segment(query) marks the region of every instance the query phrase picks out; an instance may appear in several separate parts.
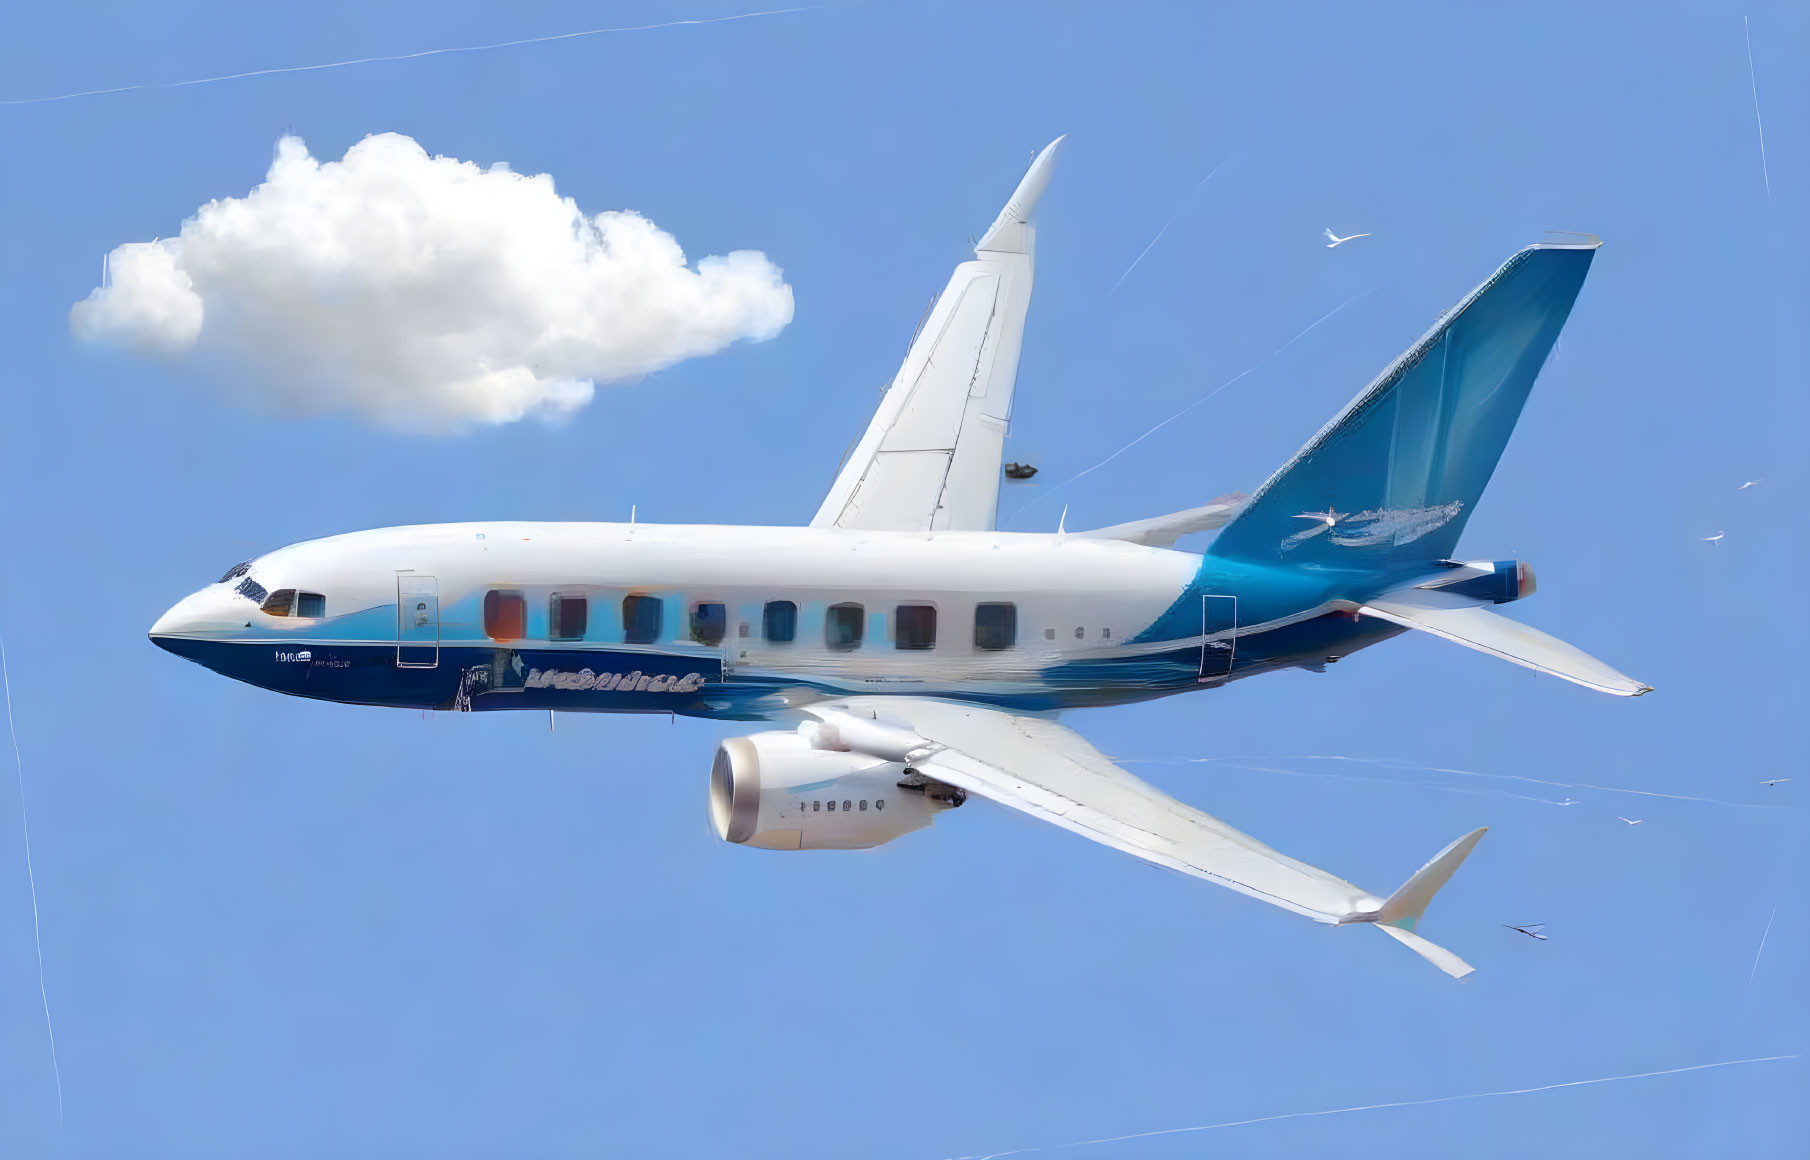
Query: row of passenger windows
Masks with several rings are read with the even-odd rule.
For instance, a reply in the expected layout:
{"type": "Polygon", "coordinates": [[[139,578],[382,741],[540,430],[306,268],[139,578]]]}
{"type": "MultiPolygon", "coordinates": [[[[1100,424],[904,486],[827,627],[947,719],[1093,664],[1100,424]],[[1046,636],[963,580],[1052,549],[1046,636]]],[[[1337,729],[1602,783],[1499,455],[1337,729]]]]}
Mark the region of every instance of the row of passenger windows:
{"type": "MultiPolygon", "coordinates": [[[[1016,605],[1008,602],[988,602],[975,605],[972,644],[979,650],[996,651],[1011,648],[1017,643],[1016,605]]],[[[493,590],[486,594],[483,609],[485,635],[502,642],[526,637],[526,597],[520,592],[493,590]]],[[[901,604],[894,608],[894,647],[903,650],[929,650],[937,645],[938,609],[930,604],[901,604]]],[[[621,601],[624,642],[650,644],[662,638],[664,601],[658,597],[630,593],[621,601]]],[[[845,602],[832,605],[825,611],[825,647],[842,652],[860,648],[865,638],[866,610],[860,603],[845,602]]],[[[588,626],[588,597],[554,593],[549,601],[549,638],[557,641],[585,639],[588,626]]],[[[701,602],[690,605],[686,637],[707,646],[719,645],[728,633],[727,606],[717,602],[701,602]]],[[[791,643],[798,637],[798,606],[791,600],[767,601],[761,616],[762,639],[771,643],[791,643]]],[[[750,627],[745,621],[739,628],[740,636],[748,636],[750,627]]],[[[1054,639],[1054,629],[1045,629],[1045,638],[1054,639]]],[[[1102,639],[1110,639],[1110,629],[1101,629],[1102,639]]]]}
{"type": "MultiPolygon", "coordinates": [[[[838,803],[834,800],[813,800],[807,803],[800,801],[801,812],[835,812],[838,808],[838,803]]],[[[857,805],[859,811],[866,811],[869,807],[869,802],[863,798],[857,801],[844,799],[840,804],[842,812],[855,812],[857,805]]],[[[886,807],[886,799],[874,799],[873,808],[877,811],[883,811],[886,807]]]]}

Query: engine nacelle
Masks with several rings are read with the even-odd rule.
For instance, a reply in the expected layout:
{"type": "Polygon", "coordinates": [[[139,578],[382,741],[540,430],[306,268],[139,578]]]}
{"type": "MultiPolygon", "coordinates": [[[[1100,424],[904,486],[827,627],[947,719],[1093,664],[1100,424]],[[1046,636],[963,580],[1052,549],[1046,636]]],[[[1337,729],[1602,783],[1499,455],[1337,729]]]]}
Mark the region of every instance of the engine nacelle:
{"type": "Polygon", "coordinates": [[[874,847],[931,824],[934,814],[960,804],[962,795],[912,773],[902,764],[859,753],[813,748],[799,733],[775,731],[725,740],[716,752],[710,776],[710,815],[715,832],[725,841],[770,849],[857,849],[874,847]]]}

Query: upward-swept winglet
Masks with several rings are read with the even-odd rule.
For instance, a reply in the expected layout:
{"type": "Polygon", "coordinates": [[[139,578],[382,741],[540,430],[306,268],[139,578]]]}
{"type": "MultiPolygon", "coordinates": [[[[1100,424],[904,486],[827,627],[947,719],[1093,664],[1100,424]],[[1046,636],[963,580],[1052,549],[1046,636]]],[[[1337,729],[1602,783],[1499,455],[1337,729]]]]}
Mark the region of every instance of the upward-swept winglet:
{"type": "Polygon", "coordinates": [[[1483,826],[1452,842],[1418,871],[1378,908],[1342,919],[1341,923],[1369,922],[1431,962],[1453,978],[1463,978],[1475,969],[1456,954],[1427,940],[1416,933],[1418,923],[1431,899],[1450,878],[1488,829],[1483,826]]]}
{"type": "Polygon", "coordinates": [[[1029,252],[1023,227],[1028,221],[1048,183],[1059,148],[1066,139],[1065,134],[1049,144],[1037,155],[1016,189],[990,228],[975,246],[976,253],[988,251],[1019,253],[1029,252]]]}

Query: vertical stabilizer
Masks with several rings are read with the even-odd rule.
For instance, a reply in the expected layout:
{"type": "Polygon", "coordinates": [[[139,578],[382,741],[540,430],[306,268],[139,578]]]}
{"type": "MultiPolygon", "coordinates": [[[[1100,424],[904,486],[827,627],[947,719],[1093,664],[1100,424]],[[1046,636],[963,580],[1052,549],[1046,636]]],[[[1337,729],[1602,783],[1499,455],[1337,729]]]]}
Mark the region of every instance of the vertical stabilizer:
{"type": "Polygon", "coordinates": [[[1461,530],[1490,478],[1531,389],[1568,316],[1599,243],[1544,243],[1523,249],[1456,305],[1265,483],[1208,549],[1213,555],[1257,561],[1375,569],[1452,557],[1461,530]]]}

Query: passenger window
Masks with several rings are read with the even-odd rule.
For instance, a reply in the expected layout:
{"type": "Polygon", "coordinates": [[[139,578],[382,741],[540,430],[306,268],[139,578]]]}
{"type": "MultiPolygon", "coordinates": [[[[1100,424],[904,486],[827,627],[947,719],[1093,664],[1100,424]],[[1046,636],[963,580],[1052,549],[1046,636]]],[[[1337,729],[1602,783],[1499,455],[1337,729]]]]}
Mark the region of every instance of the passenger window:
{"type": "Polygon", "coordinates": [[[261,605],[262,611],[271,616],[286,617],[290,615],[295,596],[295,590],[285,589],[271,592],[261,605]]]}
{"type": "Polygon", "coordinates": [[[827,803],[828,809],[830,812],[834,812],[836,808],[836,802],[832,800],[827,803]]]}
{"type": "Polygon", "coordinates": [[[484,597],[484,633],[492,639],[500,641],[520,640],[525,634],[525,597],[521,592],[490,590],[484,597]]]}
{"type": "Polygon", "coordinates": [[[812,808],[814,812],[821,812],[821,800],[814,800],[812,804],[812,808]]]}
{"type": "Polygon", "coordinates": [[[935,643],[937,611],[932,605],[898,605],[895,610],[895,647],[899,649],[923,650],[933,648],[935,643]]]}
{"type": "Polygon", "coordinates": [[[693,640],[708,646],[718,645],[727,633],[726,606],[721,603],[700,603],[693,605],[690,620],[690,635],[693,640]]]}
{"type": "Polygon", "coordinates": [[[868,801],[862,798],[859,802],[859,811],[865,812],[868,808],[868,801]]]}
{"type": "Polygon", "coordinates": [[[883,810],[885,807],[885,799],[877,799],[874,804],[874,808],[877,810],[883,810]]]}
{"type": "Polygon", "coordinates": [[[848,812],[851,807],[851,801],[847,800],[843,800],[842,807],[844,812],[848,812]]]}
{"type": "Polygon", "coordinates": [[[1054,628],[1044,628],[1044,639],[1053,641],[1055,638],[1055,632],[1054,628]]]}
{"type": "Polygon", "coordinates": [[[579,640],[584,638],[588,625],[588,599],[582,596],[554,594],[550,597],[549,612],[549,637],[554,640],[579,640]]]}
{"type": "Polygon", "coordinates": [[[622,604],[622,617],[624,629],[624,642],[629,643],[652,643],[660,637],[662,625],[662,601],[656,597],[634,594],[624,597],[622,604]]]}
{"type": "Polygon", "coordinates": [[[1078,626],[1075,630],[1075,637],[1077,640],[1081,640],[1085,639],[1085,632],[1084,627],[1078,626]]]}
{"type": "Polygon", "coordinates": [[[1111,629],[1106,627],[1101,628],[1101,639],[1111,639],[1111,629]]]}
{"type": "Polygon", "coordinates": [[[826,622],[826,644],[831,649],[841,651],[853,650],[859,647],[864,635],[864,607],[856,603],[840,603],[831,606],[827,611],[826,622]]]}
{"type": "Polygon", "coordinates": [[[767,641],[777,643],[790,643],[796,638],[797,604],[788,600],[769,601],[765,606],[763,613],[763,635],[767,641]]]}
{"type": "Polygon", "coordinates": [[[1016,644],[1016,609],[1013,603],[979,603],[975,610],[974,643],[976,648],[984,650],[1000,650],[1012,647],[1016,644]]]}
{"type": "Polygon", "coordinates": [[[320,618],[325,616],[325,598],[322,594],[306,592],[298,592],[294,615],[303,618],[320,618]]]}

